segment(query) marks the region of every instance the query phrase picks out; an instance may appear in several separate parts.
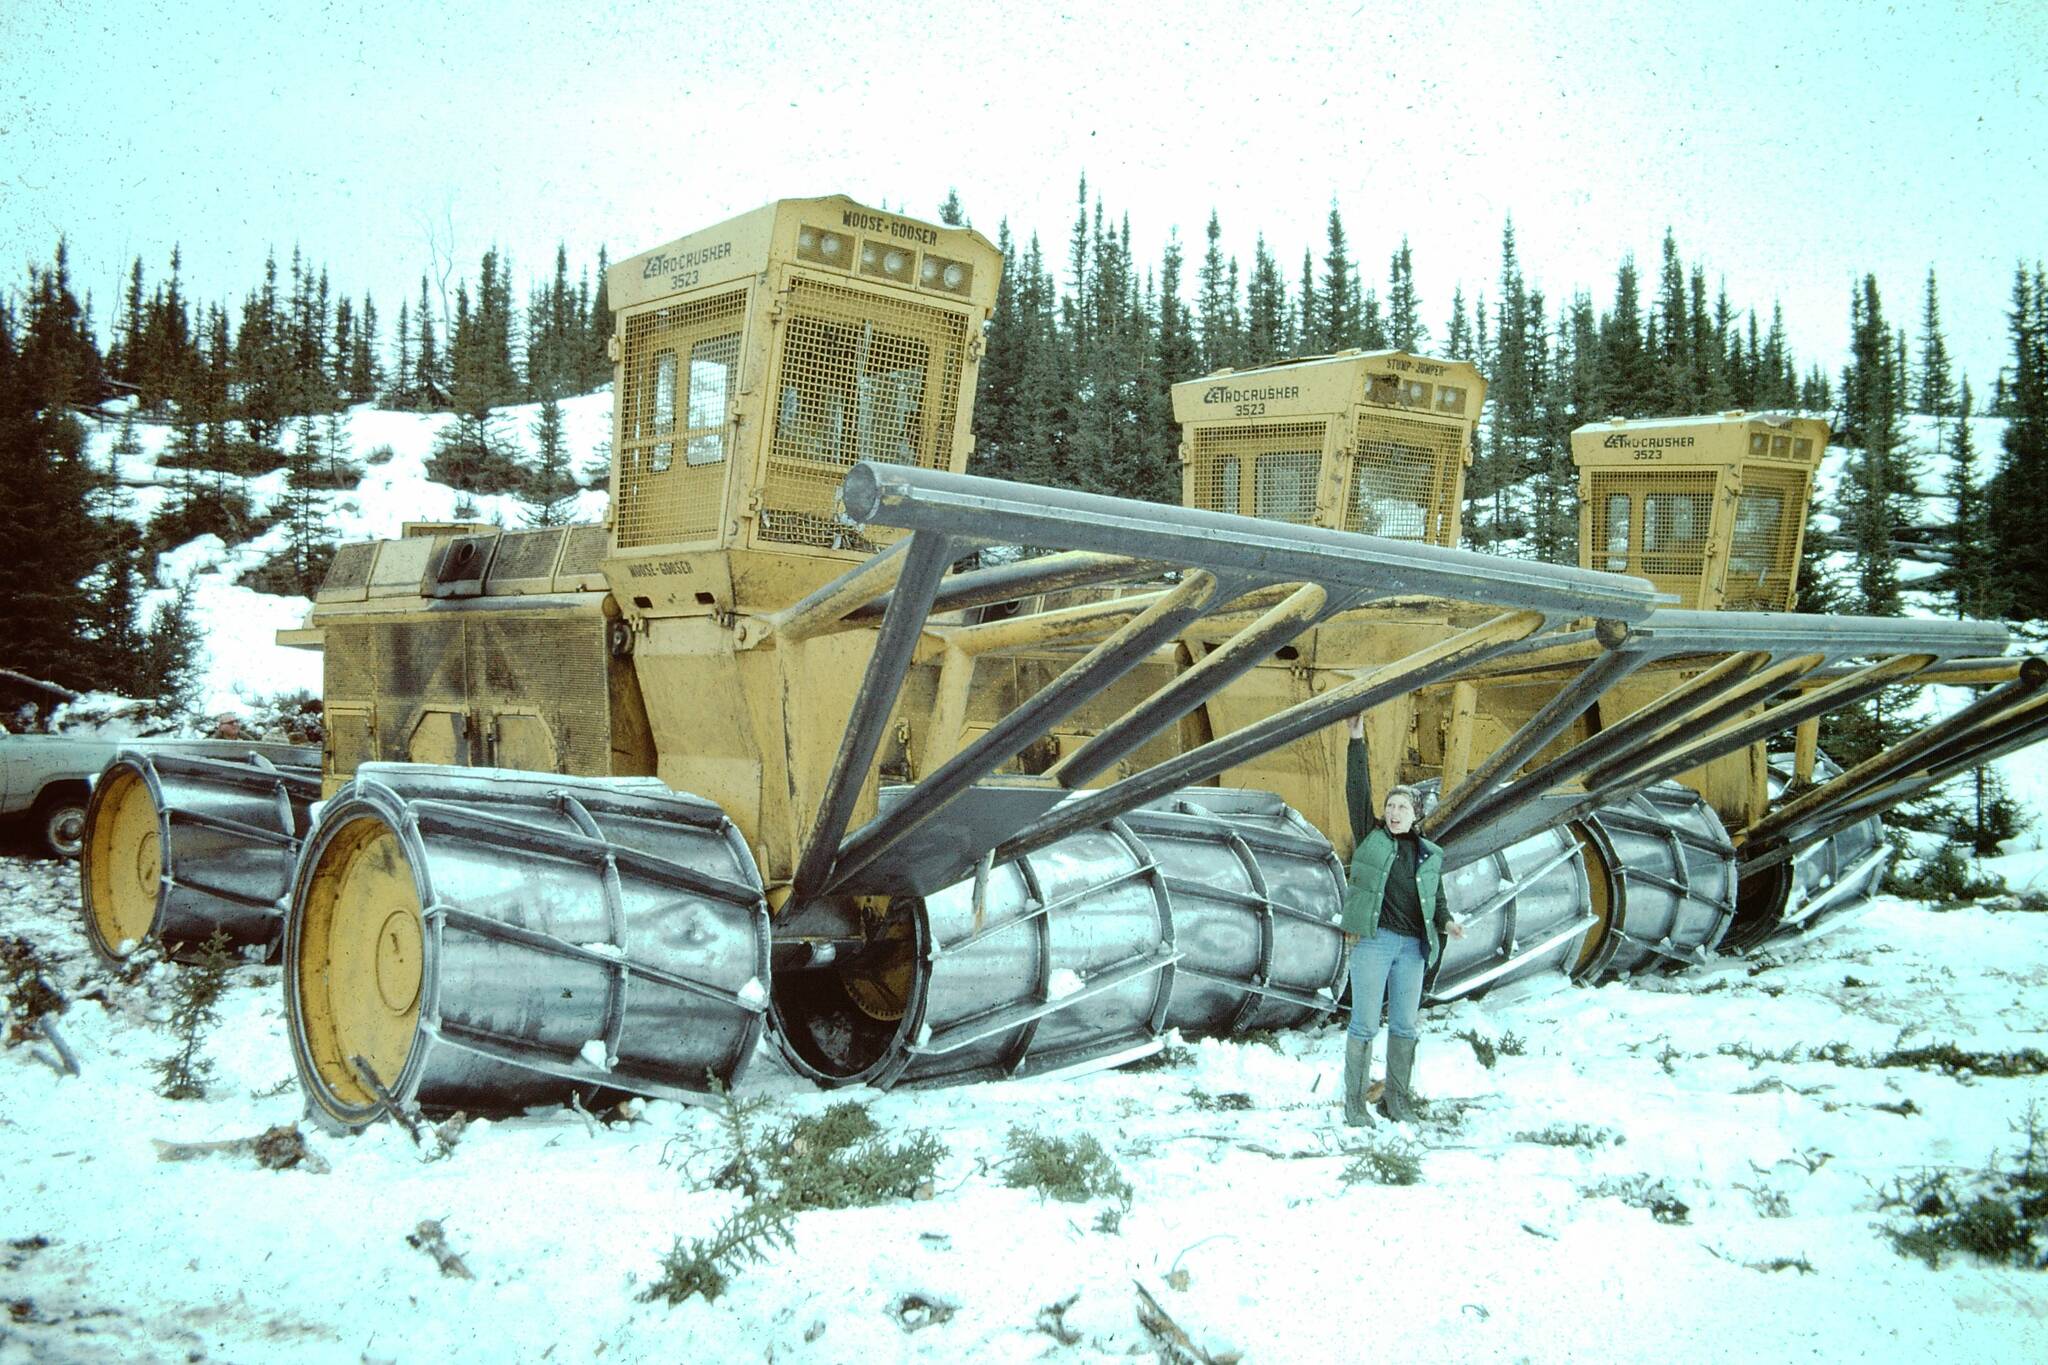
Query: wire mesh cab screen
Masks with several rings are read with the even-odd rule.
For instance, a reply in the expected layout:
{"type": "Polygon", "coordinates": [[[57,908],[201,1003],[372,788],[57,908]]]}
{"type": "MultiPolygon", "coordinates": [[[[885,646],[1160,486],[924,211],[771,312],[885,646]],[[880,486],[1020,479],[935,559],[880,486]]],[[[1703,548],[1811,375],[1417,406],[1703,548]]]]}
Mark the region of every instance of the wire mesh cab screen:
{"type": "Polygon", "coordinates": [[[1798,546],[1805,517],[1808,483],[1804,470],[1775,469],[1744,464],[1743,489],[1737,501],[1724,600],[1725,608],[1748,610],[1789,610],[1797,571],[1798,546]]]}
{"type": "Polygon", "coordinates": [[[1359,422],[1343,529],[1391,538],[1449,545],[1455,540],[1457,483],[1464,453],[1465,433],[1462,427],[1438,426],[1367,413],[1359,422]]]}
{"type": "Polygon", "coordinates": [[[1197,427],[1192,434],[1189,496],[1191,507],[1303,524],[1313,523],[1328,423],[1318,422],[1197,427]]]}
{"type": "Polygon", "coordinates": [[[1669,471],[1648,475],[1595,472],[1588,483],[1588,566],[1614,572],[1632,572],[1650,578],[1660,590],[1677,593],[1685,605],[1698,605],[1708,558],[1717,472],[1709,470],[1669,471]]]}
{"type": "Polygon", "coordinates": [[[835,514],[836,494],[847,468],[857,461],[870,460],[939,469],[948,468],[969,335],[967,319],[961,314],[884,295],[862,292],[798,275],[791,282],[776,379],[769,396],[770,444],[757,533],[760,539],[866,551],[873,547],[860,529],[835,514]]]}
{"type": "Polygon", "coordinates": [[[720,295],[645,312],[625,319],[620,392],[618,396],[616,534],[621,549],[716,537],[732,440],[733,401],[736,395],[747,294],[743,287],[720,295]]]}

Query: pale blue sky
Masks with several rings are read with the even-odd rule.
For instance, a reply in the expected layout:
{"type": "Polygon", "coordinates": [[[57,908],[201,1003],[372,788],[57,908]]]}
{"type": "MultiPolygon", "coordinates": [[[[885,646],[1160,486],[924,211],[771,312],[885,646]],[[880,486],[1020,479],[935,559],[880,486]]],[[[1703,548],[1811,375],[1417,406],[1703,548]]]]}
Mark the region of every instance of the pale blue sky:
{"type": "Polygon", "coordinates": [[[299,244],[351,294],[370,287],[389,320],[439,246],[468,275],[493,238],[512,255],[518,280],[548,270],[558,239],[581,265],[601,242],[626,255],[779,196],[841,192],[931,215],[951,185],[991,238],[1002,214],[1062,260],[1078,174],[1131,221],[1140,256],[1154,264],[1170,226],[1196,258],[1209,208],[1221,212],[1227,246],[1247,266],[1260,228],[1293,277],[1335,198],[1371,283],[1407,231],[1428,321],[1440,336],[1454,284],[1493,294],[1503,214],[1513,211],[1525,270],[1556,307],[1577,286],[1605,307],[1624,251],[1653,273],[1664,226],[1746,305],[1784,299],[1801,359],[1839,367],[1853,277],[1876,272],[1893,322],[1916,330],[1926,268],[1939,269],[1950,345],[1982,392],[2007,356],[2003,314],[2015,260],[2047,256],[2048,7],[2038,3],[1420,4],[1123,5],[614,3],[594,11],[528,3],[339,5],[24,1],[0,10],[0,279],[11,286],[67,232],[78,283],[93,290],[103,323],[134,254],[157,279],[176,240],[191,289],[209,299],[251,284],[266,247],[299,244]]]}

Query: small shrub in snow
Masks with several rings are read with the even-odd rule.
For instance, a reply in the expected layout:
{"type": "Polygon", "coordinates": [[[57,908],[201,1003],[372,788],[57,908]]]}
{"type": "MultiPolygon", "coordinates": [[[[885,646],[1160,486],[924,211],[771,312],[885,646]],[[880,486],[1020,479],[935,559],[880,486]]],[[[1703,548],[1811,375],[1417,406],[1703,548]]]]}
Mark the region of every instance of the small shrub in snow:
{"type": "Polygon", "coordinates": [[[216,1006],[227,985],[229,971],[233,963],[225,930],[216,929],[205,945],[204,954],[197,962],[179,972],[173,980],[171,1027],[179,1042],[178,1052],[152,1065],[159,1078],[158,1093],[169,1100],[203,1099],[215,1067],[200,1055],[206,1032],[221,1022],[216,1006]]]}
{"type": "Polygon", "coordinates": [[[1089,1134],[1070,1141],[1013,1125],[1005,1139],[1010,1155],[1005,1164],[1005,1183],[1012,1188],[1033,1188],[1043,1197],[1074,1203],[1100,1197],[1114,1198],[1128,1208],[1134,1190],[1096,1138],[1089,1134]]]}
{"type": "Polygon", "coordinates": [[[2004,893],[2007,889],[2004,879],[1994,874],[1979,874],[1975,869],[1971,851],[1960,843],[1952,841],[1942,844],[1932,855],[1920,860],[1917,867],[1909,873],[1895,869],[1888,874],[1883,889],[1887,894],[1932,902],[1942,908],[1952,908],[2004,893]]]}
{"type": "Polygon", "coordinates": [[[1882,1068],[1940,1069],[1948,1075],[1966,1074],[2004,1078],[2048,1074],[2048,1054],[2032,1047],[2013,1052],[1970,1052],[1950,1043],[1939,1043],[1930,1046],[1892,1050],[1874,1057],[1864,1065],[1882,1068]]]}
{"type": "Polygon", "coordinates": [[[708,1238],[678,1239],[661,1261],[662,1274],[639,1296],[644,1301],[662,1300],[673,1306],[699,1294],[708,1302],[715,1301],[728,1287],[732,1276],[741,1265],[764,1263],[777,1248],[793,1249],[793,1232],[790,1212],[776,1201],[749,1201],[724,1220],[708,1238]]]}
{"type": "Polygon", "coordinates": [[[1614,1197],[1630,1206],[1648,1211],[1657,1222],[1672,1225],[1688,1223],[1690,1209],[1663,1180],[1646,1174],[1632,1176],[1607,1180],[1580,1190],[1582,1196],[1588,1198],[1614,1197]]]}
{"type": "Polygon", "coordinates": [[[1765,1185],[1752,1186],[1738,1183],[1735,1188],[1743,1191],[1749,1195],[1754,1209],[1759,1217],[1767,1219],[1782,1219],[1791,1216],[1790,1198],[1782,1192],[1765,1185]]]}
{"type": "Polygon", "coordinates": [[[1190,1090],[1189,1095],[1195,1109],[1202,1112],[1238,1112],[1251,1110],[1254,1106],[1253,1098],[1245,1092],[1224,1092],[1213,1095],[1199,1088],[1190,1090]]]}
{"type": "Polygon", "coordinates": [[[1494,1042],[1480,1034],[1475,1030],[1464,1030],[1455,1035],[1469,1043],[1476,1058],[1485,1069],[1493,1069],[1497,1063],[1498,1050],[1494,1042]]]}
{"type": "Polygon", "coordinates": [[[863,1106],[849,1101],[772,1130],[756,1145],[747,1123],[763,1101],[739,1101],[728,1095],[724,1109],[733,1156],[712,1181],[716,1187],[738,1190],[750,1198],[777,1203],[791,1213],[808,1210],[866,1207],[925,1192],[947,1148],[929,1132],[914,1131],[900,1144],[889,1144],[863,1106]]]}
{"type": "Polygon", "coordinates": [[[1235,1040],[1241,1044],[1265,1046],[1277,1052],[1282,1051],[1280,1032],[1275,1028],[1253,1030],[1237,1035],[1235,1040]]]}
{"type": "Polygon", "coordinates": [[[1045,1332],[1063,1346],[1079,1345],[1083,1335],[1065,1322],[1064,1315],[1079,1300],[1079,1292],[1041,1309],[1035,1323],[1037,1330],[1045,1332]]]}
{"type": "Polygon", "coordinates": [[[1499,1056],[1519,1057],[1526,1054],[1526,1041],[1511,1031],[1505,1032],[1496,1039],[1488,1039],[1474,1030],[1465,1030],[1454,1035],[1470,1044],[1478,1061],[1487,1069],[1494,1069],[1499,1056]]]}
{"type": "Polygon", "coordinates": [[[1513,1140],[1534,1144],[1559,1147],[1581,1147],[1591,1149],[1611,1143],[1619,1146],[1624,1140],[1620,1135],[1607,1128],[1581,1123],[1553,1123],[1540,1130],[1516,1132],[1513,1140]]]}
{"type": "Polygon", "coordinates": [[[892,1144],[875,1135],[874,1126],[857,1104],[834,1107],[855,1110],[869,1126],[866,1135],[850,1137],[851,1125],[843,1125],[835,1132],[818,1120],[801,1120],[789,1130],[771,1139],[772,1158],[767,1171],[778,1187],[775,1198],[792,1211],[868,1207],[898,1199],[929,1196],[932,1178],[947,1149],[931,1132],[913,1131],[902,1144],[892,1144]],[[805,1121],[822,1124],[809,1136],[801,1134],[805,1121]]]}
{"type": "Polygon", "coordinates": [[[1716,1050],[1719,1055],[1735,1057],[1745,1061],[1753,1071],[1765,1063],[1784,1064],[1800,1061],[1802,1048],[1795,1044],[1779,1050],[1760,1049],[1742,1042],[1720,1044],[1716,1050]]]}
{"type": "Polygon", "coordinates": [[[63,997],[49,985],[46,974],[50,968],[34,944],[25,938],[17,937],[0,943],[0,981],[4,981],[7,993],[5,1043],[11,1045],[38,1036],[39,1021],[46,1016],[61,1013],[66,1006],[63,997]]]}
{"type": "Polygon", "coordinates": [[[364,458],[367,466],[379,466],[390,463],[395,457],[395,452],[389,444],[380,444],[369,451],[364,458]]]}
{"type": "Polygon", "coordinates": [[[1355,1156],[1340,1175],[1341,1182],[1348,1187],[1367,1182],[1383,1185],[1400,1186],[1419,1184],[1422,1172],[1420,1148],[1399,1138],[1375,1139],[1355,1156]]]}
{"type": "Polygon", "coordinates": [[[2026,1146],[2002,1167],[1996,1153],[1981,1174],[1967,1178],[1933,1170],[1895,1179],[1879,1192],[1879,1209],[1902,1209],[1908,1221],[1881,1227],[1901,1256],[1916,1256],[1937,1270],[1946,1255],[1959,1252],[1990,1262],[2048,1271],[2048,1130],[2036,1104],[2014,1129],[2023,1133],[2026,1146]]]}

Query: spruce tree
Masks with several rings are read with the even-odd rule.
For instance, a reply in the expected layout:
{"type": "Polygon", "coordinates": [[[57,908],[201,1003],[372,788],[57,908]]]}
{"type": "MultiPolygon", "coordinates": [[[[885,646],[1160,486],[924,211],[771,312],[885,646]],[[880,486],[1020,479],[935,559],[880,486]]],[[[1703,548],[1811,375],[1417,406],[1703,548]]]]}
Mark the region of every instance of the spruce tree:
{"type": "Polygon", "coordinates": [[[1454,290],[1451,313],[1446,325],[1446,337],[1444,352],[1446,358],[1470,361],[1474,353],[1474,345],[1462,285],[1458,285],[1454,290]]]}
{"type": "Polygon", "coordinates": [[[571,472],[572,462],[563,430],[560,403],[551,395],[542,400],[532,428],[538,454],[536,465],[520,492],[525,525],[536,528],[566,525],[573,520],[573,501],[579,490],[571,472]]]}
{"type": "Polygon", "coordinates": [[[940,220],[944,225],[958,227],[969,225],[956,187],[949,187],[946,199],[941,205],[939,211],[940,220]]]}
{"type": "Polygon", "coordinates": [[[1951,521],[1946,537],[1947,563],[1936,581],[1948,595],[1958,618],[1996,615],[1989,511],[1977,465],[1975,447],[1970,428],[1972,396],[1966,379],[1961,385],[1956,405],[1955,428],[1946,482],[1951,508],[1951,521]]]}
{"type": "Polygon", "coordinates": [[[1231,325],[1235,302],[1228,284],[1228,274],[1220,244],[1221,230],[1218,214],[1212,209],[1205,229],[1206,247],[1199,275],[1197,309],[1201,341],[1202,370],[1206,373],[1235,364],[1238,347],[1231,325]]]}
{"type": "MultiPolygon", "coordinates": [[[[1288,307],[1285,281],[1262,233],[1256,238],[1253,270],[1247,285],[1245,353],[1250,364],[1259,364],[1282,358],[1292,350],[1288,340],[1288,307]]],[[[1192,372],[1179,372],[1169,368],[1166,372],[1169,382],[1192,377],[1192,372]]],[[[1166,321],[1162,313],[1162,329],[1166,321]]]]}
{"type": "MultiPolygon", "coordinates": [[[[987,328],[987,349],[979,369],[973,417],[974,448],[969,460],[970,473],[1007,478],[1015,453],[1015,415],[1026,336],[1018,295],[1020,266],[1006,217],[998,225],[997,242],[1002,261],[995,304],[987,328]]],[[[1177,250],[1176,244],[1169,242],[1169,255],[1177,250]]]]}
{"type": "Polygon", "coordinates": [[[203,678],[202,642],[193,604],[195,582],[188,576],[154,609],[142,646],[139,695],[155,698],[164,710],[174,715],[190,715],[198,709],[203,678]]]}
{"type": "Polygon", "coordinates": [[[1426,343],[1428,332],[1420,317],[1420,302],[1415,289],[1411,250],[1408,238],[1404,233],[1400,246],[1390,260],[1387,306],[1389,341],[1394,348],[1405,351],[1416,351],[1426,343]]]}
{"type": "Polygon", "coordinates": [[[1991,484],[1990,523],[1995,558],[1996,596],[2014,616],[2024,619],[2048,618],[2048,475],[2048,277],[2037,262],[2031,273],[2024,265],[2017,268],[2008,322],[2015,357],[2005,395],[2007,420],[1999,469],[1991,484]]]}
{"type": "Polygon", "coordinates": [[[1333,352],[1360,345],[1362,337],[1362,305],[1339,208],[1333,200],[1328,216],[1326,251],[1323,262],[1323,282],[1319,297],[1321,330],[1316,343],[1318,351],[1333,352]]]}
{"type": "Polygon", "coordinates": [[[1668,225],[1663,240],[1653,344],[1649,346],[1654,356],[1655,374],[1652,398],[1654,415],[1677,415],[1695,411],[1690,350],[1691,327],[1684,268],[1673,231],[1668,225]]]}
{"type": "Polygon", "coordinates": [[[1926,281],[1920,342],[1921,358],[1914,411],[1940,419],[1949,413],[1952,400],[1952,384],[1951,369],[1941,325],[1936,274],[1931,267],[1926,281]]]}
{"type": "Polygon", "coordinates": [[[264,567],[258,581],[259,589],[310,597],[325,575],[335,549],[328,524],[329,504],[325,474],[324,435],[314,413],[299,416],[295,441],[287,453],[285,492],[273,510],[286,525],[286,544],[264,567]]]}
{"type": "Polygon", "coordinates": [[[1642,416],[1651,410],[1654,368],[1646,346],[1640,309],[1638,272],[1633,256],[1625,256],[1617,271],[1614,308],[1602,320],[1600,331],[1603,381],[1597,400],[1601,416],[1642,416]]]}
{"type": "Polygon", "coordinates": [[[1843,375],[1843,415],[1839,427],[1844,442],[1861,448],[1851,463],[1843,498],[1862,611],[1870,615],[1897,615],[1901,611],[1895,545],[1904,526],[1913,494],[1910,473],[1898,445],[1894,342],[1884,318],[1876,279],[1867,275],[1852,295],[1852,358],[1843,375]]]}
{"type": "Polygon", "coordinates": [[[447,383],[431,309],[428,278],[423,273],[415,317],[417,337],[411,381],[412,397],[411,408],[423,411],[434,410],[445,404],[447,397],[447,383]]]}
{"type": "Polygon", "coordinates": [[[600,246],[597,263],[595,291],[584,313],[584,340],[579,371],[578,392],[591,392],[612,381],[612,366],[609,356],[609,342],[612,335],[613,323],[607,284],[608,252],[600,246]]]}
{"type": "Polygon", "coordinates": [[[376,358],[378,351],[378,316],[372,296],[366,292],[361,305],[349,359],[349,390],[357,403],[376,401],[381,391],[382,375],[376,358]]]}

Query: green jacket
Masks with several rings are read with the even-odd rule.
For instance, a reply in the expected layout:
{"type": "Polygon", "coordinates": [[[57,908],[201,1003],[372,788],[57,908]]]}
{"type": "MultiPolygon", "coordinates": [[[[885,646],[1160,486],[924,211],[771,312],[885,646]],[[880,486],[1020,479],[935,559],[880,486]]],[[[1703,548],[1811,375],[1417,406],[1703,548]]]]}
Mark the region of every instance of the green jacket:
{"type": "MultiPolygon", "coordinates": [[[[1341,928],[1362,938],[1376,935],[1387,880],[1397,851],[1396,840],[1381,827],[1371,804],[1365,743],[1353,739],[1347,749],[1346,796],[1356,844],[1351,860],[1341,928]]],[[[1443,848],[1426,838],[1420,838],[1421,856],[1415,876],[1425,930],[1426,966],[1433,968],[1441,952],[1444,920],[1448,915],[1439,898],[1443,861],[1443,848]]]]}

